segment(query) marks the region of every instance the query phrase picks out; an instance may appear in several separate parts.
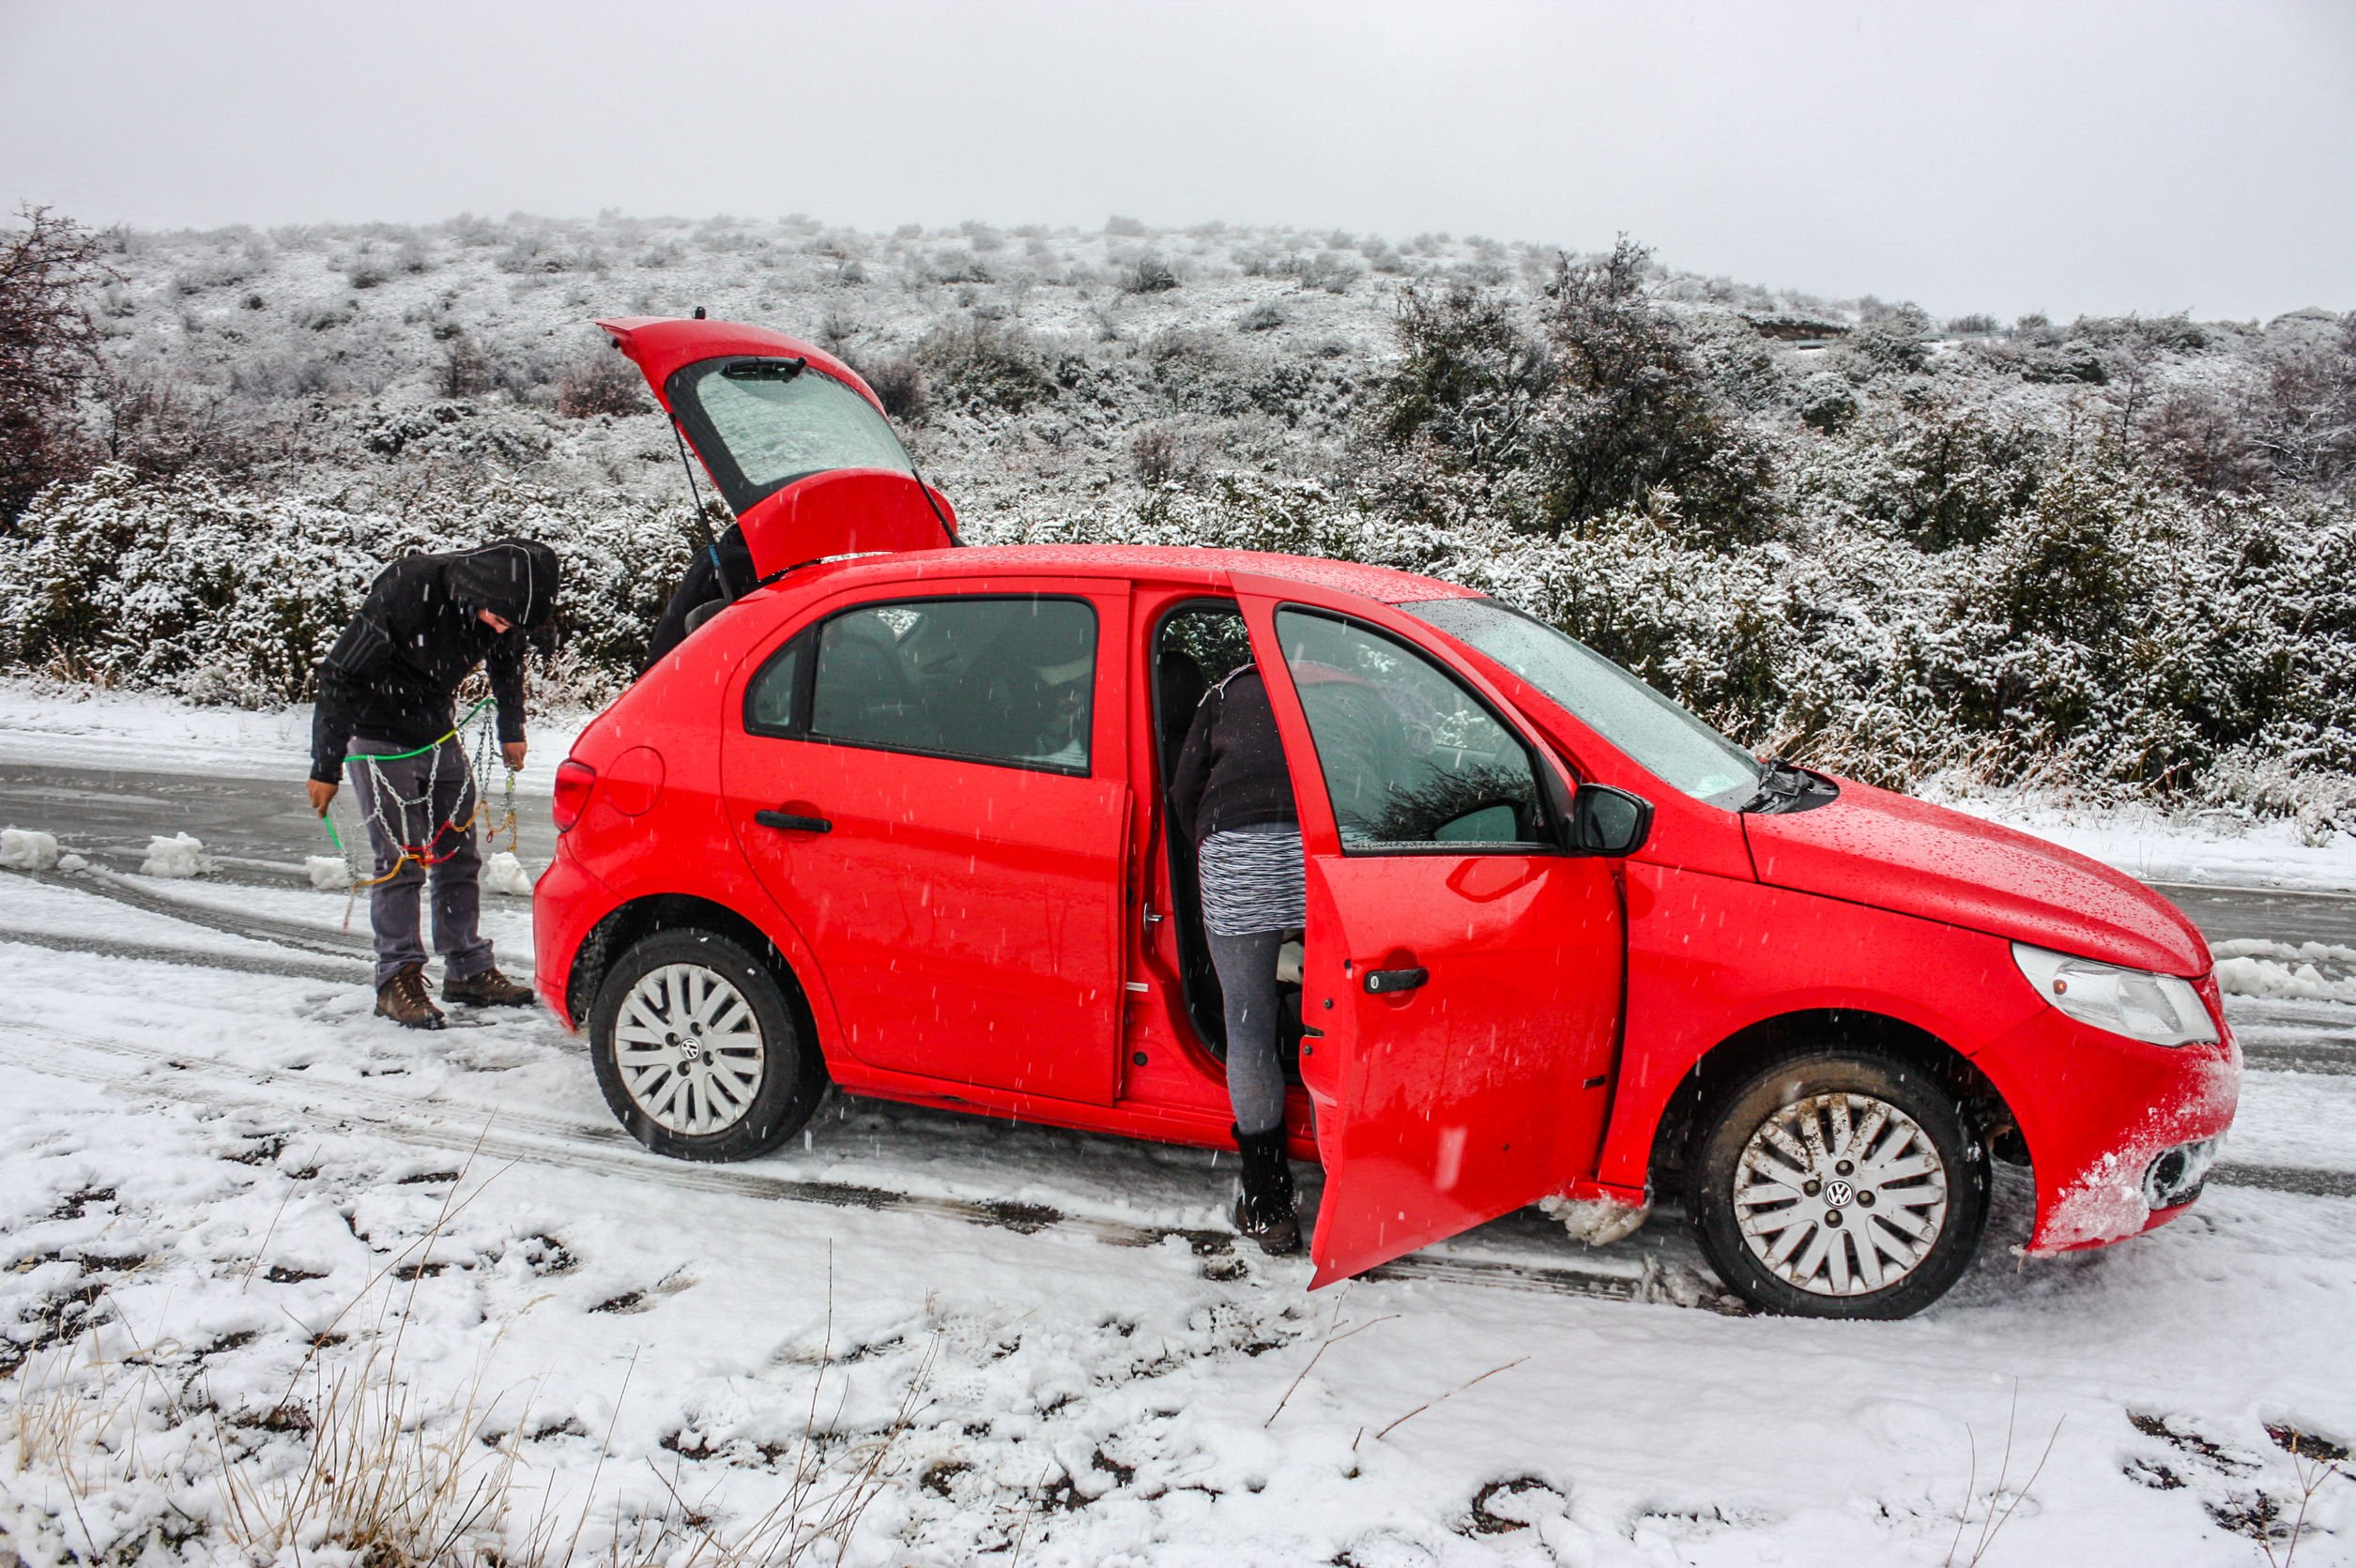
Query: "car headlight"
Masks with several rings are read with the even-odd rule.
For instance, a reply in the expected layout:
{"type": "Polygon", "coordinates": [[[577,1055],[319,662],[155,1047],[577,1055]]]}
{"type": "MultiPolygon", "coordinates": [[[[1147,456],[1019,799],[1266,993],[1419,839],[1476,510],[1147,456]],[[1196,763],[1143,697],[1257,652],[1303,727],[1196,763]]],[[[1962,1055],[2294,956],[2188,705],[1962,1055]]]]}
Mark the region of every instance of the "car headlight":
{"type": "Polygon", "coordinates": [[[2193,983],[2180,977],[2107,965],[2015,942],[2011,950],[2023,975],[2045,1001],[2080,1022],[2146,1043],[2166,1046],[2218,1041],[2217,1029],[2193,983]]]}

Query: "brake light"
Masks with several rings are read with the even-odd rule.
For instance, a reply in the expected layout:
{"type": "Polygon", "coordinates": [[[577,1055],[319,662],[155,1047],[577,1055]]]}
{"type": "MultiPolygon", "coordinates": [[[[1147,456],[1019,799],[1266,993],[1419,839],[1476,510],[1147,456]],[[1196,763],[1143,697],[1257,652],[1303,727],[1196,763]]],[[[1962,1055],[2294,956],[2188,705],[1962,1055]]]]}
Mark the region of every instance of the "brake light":
{"type": "Polygon", "coordinates": [[[596,769],[577,760],[569,758],[559,765],[555,776],[551,816],[559,832],[567,831],[574,826],[588,804],[597,780],[596,769]]]}

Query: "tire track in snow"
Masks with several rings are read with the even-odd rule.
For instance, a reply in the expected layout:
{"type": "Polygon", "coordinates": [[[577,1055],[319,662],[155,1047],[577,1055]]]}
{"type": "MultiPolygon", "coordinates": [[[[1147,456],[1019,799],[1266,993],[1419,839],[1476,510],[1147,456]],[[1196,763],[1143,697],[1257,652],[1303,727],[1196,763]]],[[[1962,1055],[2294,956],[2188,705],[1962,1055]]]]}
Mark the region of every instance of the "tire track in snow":
{"type": "MultiPolygon", "coordinates": [[[[318,961],[279,959],[113,938],[78,937],[0,926],[0,942],[18,942],[44,949],[307,980],[344,982],[370,979],[365,938],[349,938],[356,951],[310,945],[341,935],[268,917],[239,917],[138,888],[113,875],[31,873],[32,879],[91,892],[157,914],[229,935],[321,955],[318,961]]],[[[2216,1184],[2305,1195],[2356,1198],[2356,1173],[2325,1168],[2221,1164],[2210,1175],[2216,1184]]],[[[2311,1043],[2244,1045],[2244,1058],[2252,1071],[2356,1075],[2356,1051],[2328,1038],[2311,1043]]],[[[1476,1265],[1460,1261],[1426,1264],[1422,1277],[1476,1279],[1484,1269],[1507,1269],[1524,1276],[1530,1271],[1516,1265],[1476,1265]]],[[[867,1207],[890,1207],[901,1200],[970,1204],[972,1200],[916,1200],[885,1189],[849,1189],[818,1184],[825,1191],[878,1194],[878,1202],[849,1198],[838,1201],[867,1207]]],[[[1151,1245],[1166,1235],[1212,1235],[1224,1233],[1166,1231],[1124,1244],[1151,1245]]],[[[591,1133],[576,1123],[566,1125],[565,1135],[578,1137],[591,1133]]],[[[775,1180],[764,1179],[764,1195],[791,1196],[774,1191],[775,1180]]],[[[1059,1210],[1042,1209],[1054,1218],[1041,1224],[1064,1223],[1059,1210]]],[[[836,1201],[816,1192],[803,1201],[836,1201]]],[[[984,1223],[1013,1224],[1002,1216],[984,1223]]],[[[1633,1288],[1633,1282],[1602,1276],[1633,1288]]]]}
{"type": "MultiPolygon", "coordinates": [[[[1123,1248],[1146,1249],[1179,1241],[1206,1261],[1206,1278],[1242,1281],[1249,1272],[1235,1267],[1235,1238],[1228,1232],[1136,1223],[1036,1204],[911,1194],[859,1183],[798,1180],[742,1167],[690,1165],[647,1154],[619,1128],[596,1128],[560,1118],[509,1111],[491,1113],[480,1123],[458,1119],[478,1107],[444,1102],[438,1117],[421,1109],[415,1095],[357,1084],[324,1084],[275,1070],[82,1036],[33,1022],[20,1027],[49,1038],[42,1049],[0,1040],[0,1060],[28,1072],[220,1109],[297,1112],[416,1147],[654,1182],[678,1190],[944,1219],[1027,1235],[1052,1230],[1123,1248]],[[130,1079],[105,1058],[166,1069],[170,1074],[130,1079]],[[72,1060],[54,1046],[100,1059],[72,1060]]],[[[1415,1255],[1370,1271],[1369,1279],[1511,1289],[1639,1304],[1664,1304],[1741,1314],[1711,1289],[1683,1289],[1653,1266],[1637,1263],[1622,1272],[1442,1256],[1415,1255]]]]}
{"type": "Polygon", "coordinates": [[[30,880],[98,896],[138,909],[224,934],[331,957],[373,956],[373,943],[368,936],[282,918],[237,913],[178,898],[139,885],[133,878],[92,867],[77,873],[40,872],[26,874],[30,880]]]}
{"type": "Polygon", "coordinates": [[[2328,1075],[2356,1075],[2356,1043],[2345,1043],[2325,1039],[2311,1043],[2242,1044],[2245,1065],[2250,1071],[2270,1073],[2302,1073],[2328,1075]]]}
{"type": "Polygon", "coordinates": [[[2306,1195],[2343,1198],[2356,1197],[2356,1173],[2322,1168],[2221,1164],[2211,1168],[2208,1180],[2217,1184],[2306,1195]]]}
{"type": "Polygon", "coordinates": [[[373,978],[373,967],[364,960],[263,956],[143,942],[123,938],[80,936],[0,925],[0,943],[16,943],[54,951],[122,958],[172,965],[304,980],[367,984],[373,978]]]}
{"type": "MultiPolygon", "coordinates": [[[[352,958],[365,964],[374,953],[369,939],[292,921],[263,916],[242,916],[145,889],[112,873],[29,873],[29,879],[88,893],[220,934],[286,948],[329,959],[352,958]]],[[[366,971],[289,963],[127,939],[73,937],[0,926],[0,938],[51,949],[317,980],[368,979],[366,971]]],[[[2326,1035],[2289,1042],[2243,1042],[2244,1063],[2253,1072],[2356,1075],[2356,1040],[2326,1035]]],[[[504,966],[527,981],[533,971],[528,960],[518,959],[504,966]]]]}
{"type": "MultiPolygon", "coordinates": [[[[60,951],[74,951],[303,979],[370,982],[374,974],[374,947],[369,937],[281,918],[243,915],[148,890],[113,873],[87,871],[73,873],[19,873],[29,880],[92,895],[214,933],[310,954],[323,962],[281,961],[136,939],[78,936],[0,926],[0,941],[18,941],[60,951]],[[342,960],[350,967],[329,967],[342,960]]],[[[504,962],[502,966],[527,982],[534,970],[528,958],[504,962]]]]}

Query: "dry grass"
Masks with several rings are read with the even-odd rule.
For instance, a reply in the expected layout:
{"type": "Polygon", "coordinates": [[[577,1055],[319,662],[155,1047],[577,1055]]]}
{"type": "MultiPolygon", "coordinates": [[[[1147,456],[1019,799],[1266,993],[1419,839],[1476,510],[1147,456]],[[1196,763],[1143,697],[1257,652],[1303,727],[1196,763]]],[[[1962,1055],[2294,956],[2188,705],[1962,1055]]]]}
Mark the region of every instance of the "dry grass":
{"type": "Polygon", "coordinates": [[[2027,1499],[2046,1464],[2066,1418],[2058,1419],[2032,1470],[2008,1502],[2004,1502],[2013,1454],[2018,1412],[2018,1385],[2016,1381],[2009,1412],[2007,1429],[1996,1484],[1989,1493],[1977,1534],[1971,1539],[1967,1555],[1966,1538],[1977,1480],[1977,1439],[1966,1425],[1967,1441],[1970,1445],[1970,1467],[1954,1536],[1945,1561],[1945,1568],[1954,1568],[1959,1562],[1966,1568],[1977,1568],[1987,1557],[2005,1526],[2027,1499]]]}
{"type": "Polygon", "coordinates": [[[2347,1476],[2345,1449],[2335,1444],[2317,1444],[2314,1439],[2295,1436],[2282,1445],[2291,1456],[2299,1495],[2296,1512],[2284,1531],[2285,1548],[2278,1557],[2271,1532],[2261,1537],[2260,1545],[2270,1568],[2294,1568],[2301,1543],[2309,1532],[2308,1517],[2315,1497],[2329,1480],[2347,1476]],[[2321,1447],[2325,1452],[2312,1452],[2310,1445],[2321,1447]]]}
{"type": "MultiPolygon", "coordinates": [[[[421,1270],[397,1288],[387,1283],[405,1259],[422,1260],[466,1204],[446,1199],[432,1227],[346,1302],[332,1323],[375,1318],[349,1353],[339,1353],[333,1330],[320,1331],[275,1406],[222,1411],[209,1395],[200,1356],[190,1369],[184,1346],[134,1332],[122,1312],[20,1370],[0,1420],[0,1492],[22,1517],[52,1516],[61,1555],[82,1562],[135,1562],[160,1541],[168,1550],[199,1541],[248,1563],[300,1563],[323,1555],[372,1568],[772,1568],[840,1560],[868,1510],[895,1480],[895,1458],[922,1409],[938,1345],[927,1351],[882,1429],[844,1439],[836,1428],[849,1390],[831,1380],[832,1271],[826,1337],[798,1442],[773,1461],[783,1489],[753,1518],[720,1521],[681,1495],[680,1468],[655,1474],[664,1497],[653,1510],[630,1500],[609,1468],[611,1424],[588,1484],[564,1501],[562,1476],[535,1471],[527,1454],[529,1397],[517,1387],[488,1394],[482,1370],[461,1389],[435,1390],[404,1370],[405,1334],[421,1270]],[[134,1347],[110,1358],[105,1338],[134,1347]]],[[[614,1401],[617,1420],[630,1388],[626,1373],[614,1401]]]]}

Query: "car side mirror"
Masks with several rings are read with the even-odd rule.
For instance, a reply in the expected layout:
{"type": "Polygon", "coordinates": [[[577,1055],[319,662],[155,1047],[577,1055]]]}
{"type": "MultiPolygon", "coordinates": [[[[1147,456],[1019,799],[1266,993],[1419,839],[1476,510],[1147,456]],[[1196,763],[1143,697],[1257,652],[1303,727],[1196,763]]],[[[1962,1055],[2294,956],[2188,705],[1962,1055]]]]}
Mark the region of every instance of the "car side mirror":
{"type": "Polygon", "coordinates": [[[1620,858],[1635,853],[1647,840],[1655,813],[1652,803],[1636,795],[1613,786],[1591,783],[1579,785],[1572,800],[1568,818],[1566,848],[1577,854],[1620,858]]]}

